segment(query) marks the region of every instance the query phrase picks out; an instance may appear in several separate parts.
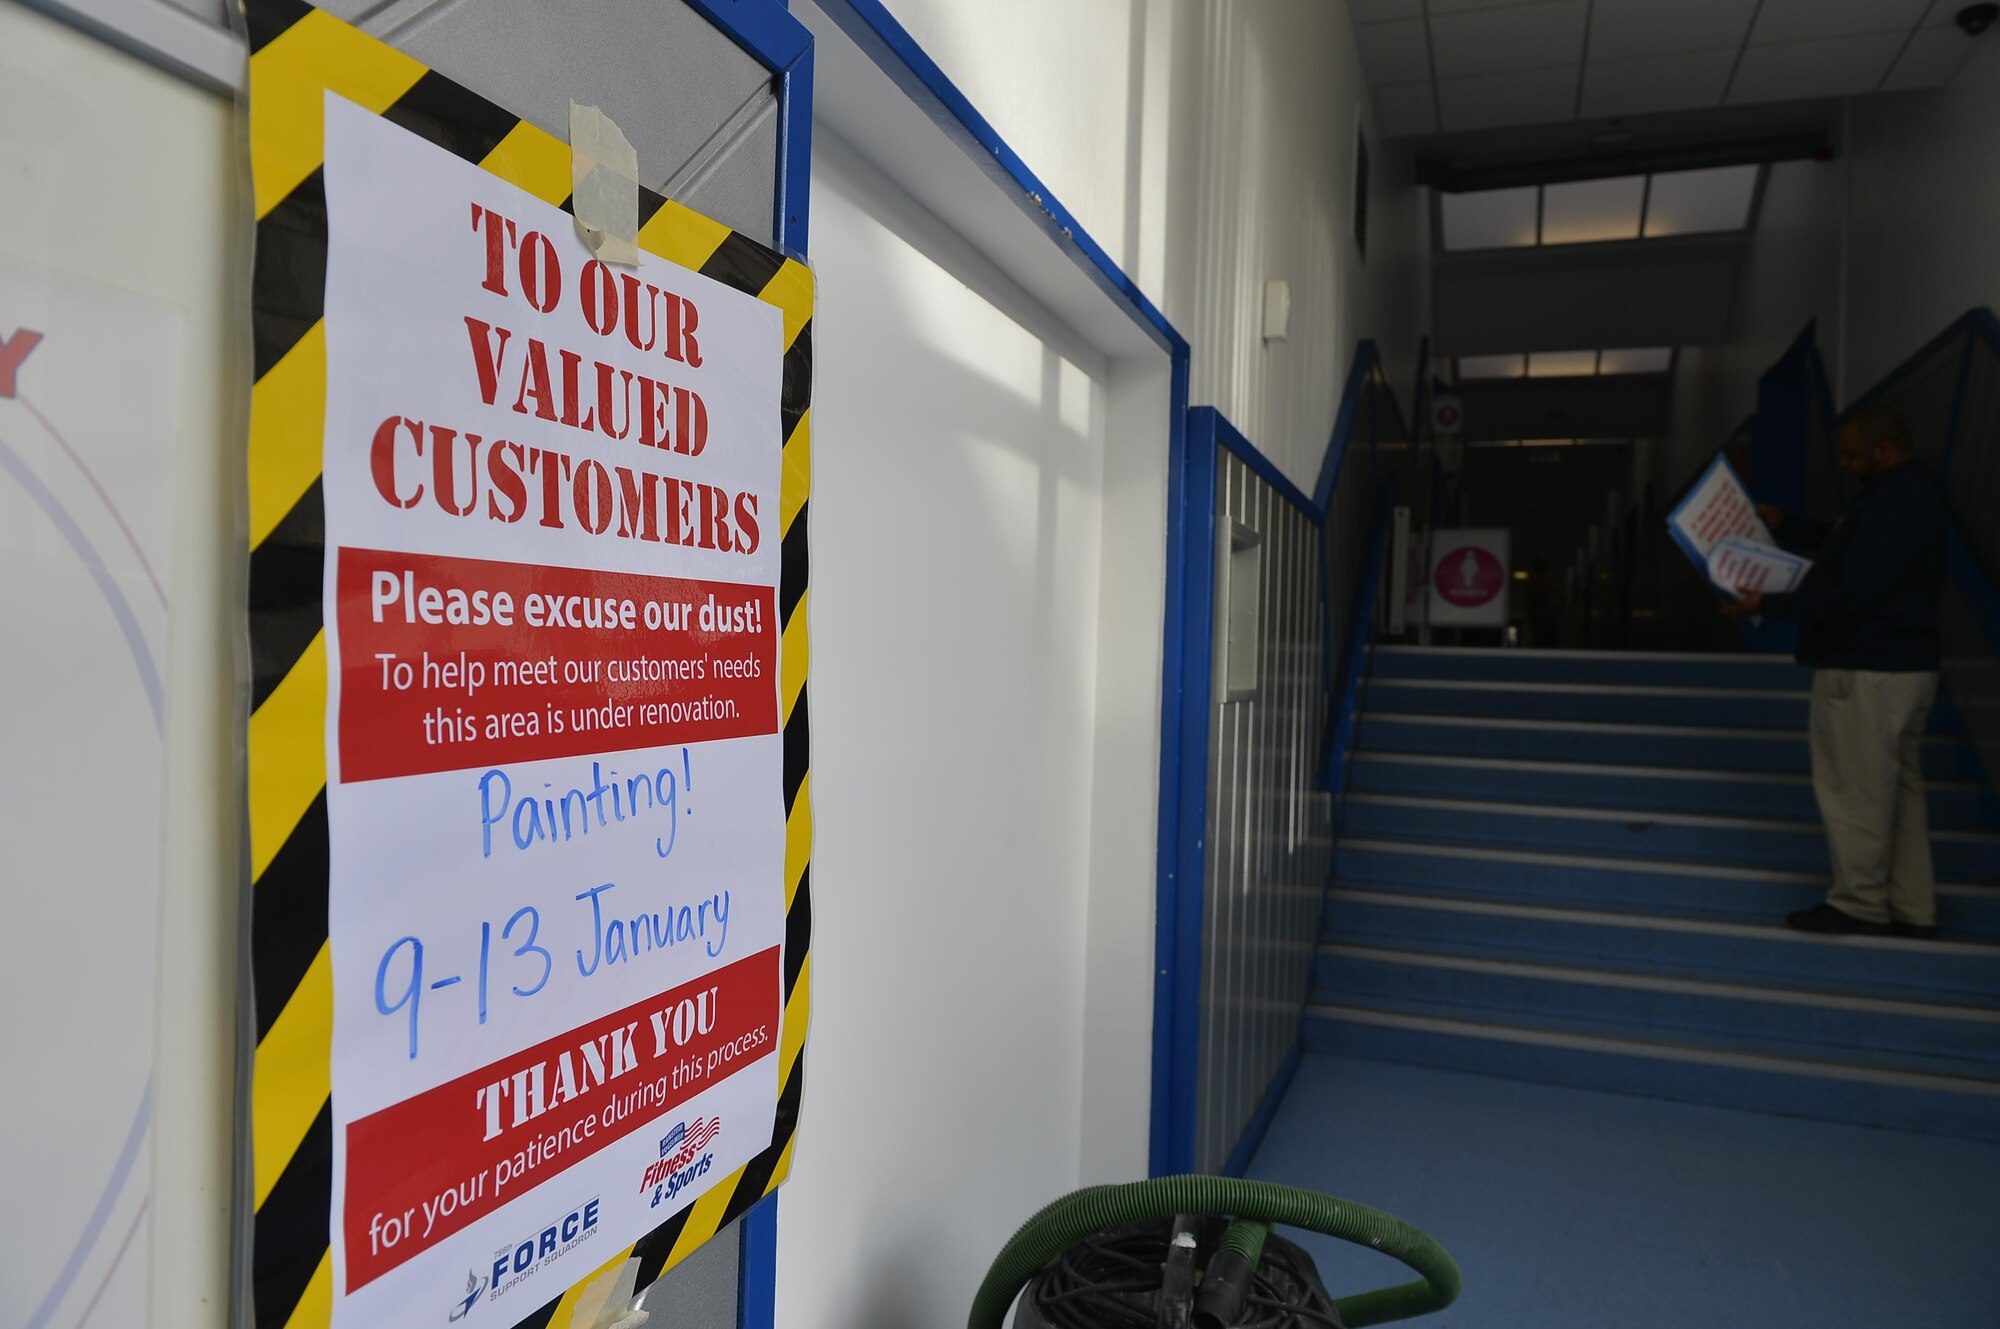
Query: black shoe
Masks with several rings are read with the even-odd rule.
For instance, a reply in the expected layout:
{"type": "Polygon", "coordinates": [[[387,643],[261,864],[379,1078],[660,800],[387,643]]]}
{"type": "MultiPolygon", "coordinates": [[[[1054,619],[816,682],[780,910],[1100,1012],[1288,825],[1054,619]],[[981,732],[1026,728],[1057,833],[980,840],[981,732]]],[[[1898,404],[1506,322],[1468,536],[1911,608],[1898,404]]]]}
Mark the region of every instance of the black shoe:
{"type": "Polygon", "coordinates": [[[1788,926],[1798,930],[1817,933],[1835,934],[1890,935],[1893,929],[1891,924],[1870,922],[1856,918],[1828,903],[1822,903],[1809,909],[1789,913],[1786,919],[1788,926]]]}
{"type": "Polygon", "coordinates": [[[1889,926],[1892,935],[1904,938],[1926,940],[1935,939],[1938,935],[1938,928],[1934,925],[1917,925],[1895,920],[1889,926]]]}

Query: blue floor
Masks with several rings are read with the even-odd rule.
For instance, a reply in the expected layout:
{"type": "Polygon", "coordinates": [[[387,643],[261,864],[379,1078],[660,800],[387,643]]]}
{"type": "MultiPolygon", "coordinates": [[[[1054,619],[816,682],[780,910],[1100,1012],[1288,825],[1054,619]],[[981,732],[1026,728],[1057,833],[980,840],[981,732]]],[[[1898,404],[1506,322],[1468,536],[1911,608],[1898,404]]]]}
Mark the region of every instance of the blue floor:
{"type": "MultiPolygon", "coordinates": [[[[1738,1327],[1988,1329],[2000,1324],[2000,1290],[1994,1274],[2000,1246],[2000,1146],[1557,1087],[1391,1064],[1308,1055],[1249,1170],[1252,1177],[1303,1186],[1388,1210],[1427,1230],[1453,1253],[1465,1275],[1458,1304],[1417,1324],[1481,1329],[1684,1329],[1691,1325],[1738,1327]]],[[[1334,1296],[1406,1280],[1402,1266],[1378,1254],[1310,1235],[1304,1238],[1334,1296]]]]}

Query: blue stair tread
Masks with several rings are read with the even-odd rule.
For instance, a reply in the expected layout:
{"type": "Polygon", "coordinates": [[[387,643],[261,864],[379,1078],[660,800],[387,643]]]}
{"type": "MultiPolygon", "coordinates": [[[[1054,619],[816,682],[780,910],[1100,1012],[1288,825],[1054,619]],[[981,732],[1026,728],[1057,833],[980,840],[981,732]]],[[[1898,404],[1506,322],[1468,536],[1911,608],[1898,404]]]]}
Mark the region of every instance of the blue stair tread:
{"type": "Polygon", "coordinates": [[[1810,686],[1810,672],[1783,656],[1740,654],[1684,654],[1376,646],[1370,653],[1371,676],[1386,679],[1463,679],[1544,682],[1576,681],[1640,685],[1663,684],[1800,690],[1810,686]]]}
{"type": "MultiPolygon", "coordinates": [[[[1359,703],[1363,711],[1455,717],[1667,725],[1702,729],[1806,732],[1810,706],[1810,692],[1758,689],[1619,685],[1581,682],[1531,683],[1497,681],[1373,679],[1364,686],[1359,703]]],[[[1953,706],[1940,702],[1929,715],[1928,728],[1934,734],[1961,734],[1963,728],[1953,706]]]]}
{"type": "Polygon", "coordinates": [[[1356,1008],[1309,1005],[1303,1040],[1311,1051],[1765,1112],[1983,1140],[2000,1139],[2000,1099],[1990,1081],[1846,1066],[1807,1058],[1738,1053],[1686,1044],[1529,1029],[1489,1020],[1407,1015],[1356,1008]]]}
{"type": "Polygon", "coordinates": [[[1805,731],[1809,702],[1808,693],[1757,689],[1643,688],[1577,683],[1547,684],[1397,680],[1373,680],[1363,689],[1359,704],[1365,711],[1456,717],[1675,725],[1700,728],[1805,731]]]}
{"type": "MultiPolygon", "coordinates": [[[[1399,838],[1431,843],[1570,850],[1645,860],[1658,859],[1738,866],[1824,871],[1829,863],[1823,829],[1808,822],[1699,815],[1628,809],[1599,809],[1358,793],[1344,800],[1342,831],[1374,838],[1399,838]]],[[[1933,861],[1940,877],[2000,880],[2000,835],[1983,831],[1935,830],[1931,835],[1933,861]]]]}
{"type": "Polygon", "coordinates": [[[1322,941],[1540,964],[1575,964],[1654,976],[1769,986],[1781,990],[1804,988],[1823,993],[1936,1002],[2000,1009],[2000,947],[1990,943],[1808,935],[1771,923],[1718,922],[1639,913],[1528,905],[1372,890],[1363,883],[1342,882],[1327,895],[1322,941]]]}
{"type": "MultiPolygon", "coordinates": [[[[1799,774],[1810,770],[1809,743],[1804,732],[1779,729],[1718,729],[1681,725],[1551,721],[1496,717],[1459,717],[1376,711],[1361,713],[1357,722],[1356,751],[1584,762],[1799,774]]],[[[1975,750],[1958,735],[1929,735],[1922,758],[1927,776],[1944,779],[1978,779],[1984,776],[1975,750]]]]}
{"type": "Polygon", "coordinates": [[[1429,955],[1370,947],[1342,947],[1323,950],[1313,1001],[1414,1014],[1500,1020],[1519,1027],[1681,1043],[1763,1055],[1806,1056],[1836,1064],[2000,1081],[2000,1026],[1994,1011],[1919,1002],[1847,998],[1748,985],[1645,977],[1603,970],[1429,955]]]}
{"type": "MultiPolygon", "coordinates": [[[[1682,767],[1647,768],[1628,764],[1546,761],[1365,751],[1353,755],[1346,788],[1355,793],[1392,794],[1607,809],[1776,818],[1819,825],[1819,814],[1810,778],[1803,774],[1751,773],[1723,768],[1704,770],[1682,767]]],[[[1931,825],[1938,829],[2000,829],[2000,804],[1991,791],[1972,781],[1932,780],[1929,791],[1931,825]]]]}
{"type": "MultiPolygon", "coordinates": [[[[1773,923],[1790,911],[1809,906],[1823,897],[1829,881],[1825,873],[1690,863],[1650,862],[1598,855],[1501,847],[1434,844],[1348,835],[1335,844],[1333,869],[1336,882],[1422,896],[1446,896],[1719,921],[1773,923]]],[[[2000,888],[1946,880],[1938,886],[1939,923],[1945,936],[1968,939],[2000,938],[2000,888]]]]}
{"type": "Polygon", "coordinates": [[[1307,1023],[1307,1045],[1352,1055],[1827,1119],[2000,1140],[2000,804],[1948,698],[1934,710],[1924,745],[1943,941],[1799,935],[1782,927],[1782,915],[1824,897],[1828,855],[1809,776],[1809,671],[1773,658],[1381,647],[1371,653],[1341,806],[1307,1023]]]}

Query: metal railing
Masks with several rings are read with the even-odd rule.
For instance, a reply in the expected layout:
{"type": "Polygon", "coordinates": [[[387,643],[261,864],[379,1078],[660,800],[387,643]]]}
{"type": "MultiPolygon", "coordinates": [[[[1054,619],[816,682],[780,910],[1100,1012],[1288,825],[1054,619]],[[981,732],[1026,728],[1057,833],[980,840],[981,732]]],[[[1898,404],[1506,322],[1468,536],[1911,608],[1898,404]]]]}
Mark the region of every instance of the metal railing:
{"type": "Polygon", "coordinates": [[[2000,321],[1990,309],[1976,308],[1960,318],[1836,416],[1830,389],[1816,350],[1809,358],[1817,380],[1815,422],[1806,459],[1809,492],[1843,494],[1833,457],[1837,424],[1864,407],[1879,405],[1893,409],[1911,430],[1920,460],[1941,482],[1950,516],[1947,590],[1942,615],[1944,685],[1990,776],[2000,775],[2000,592],[2000,423],[2000,321]]]}

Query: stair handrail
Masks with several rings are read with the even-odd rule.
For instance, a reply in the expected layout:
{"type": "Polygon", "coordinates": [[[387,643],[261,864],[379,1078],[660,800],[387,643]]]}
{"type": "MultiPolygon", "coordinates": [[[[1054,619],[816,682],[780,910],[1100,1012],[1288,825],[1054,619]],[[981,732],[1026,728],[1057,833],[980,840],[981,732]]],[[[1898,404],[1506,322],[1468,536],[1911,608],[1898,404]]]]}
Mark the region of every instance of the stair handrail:
{"type": "MultiPolygon", "coordinates": [[[[1815,378],[1827,427],[1819,460],[1831,467],[1837,427],[1871,405],[1879,404],[1957,343],[1959,360],[1944,437],[1936,453],[1936,477],[1944,490],[1947,580],[1990,659],[2000,659],[2000,589],[1996,589],[1995,570],[1967,535],[1967,520],[1991,521],[1991,514],[2000,508],[2000,492],[1980,492],[1982,479],[1987,489],[2000,490],[2000,458],[1980,457],[1988,463],[1963,476],[1957,464],[1975,455],[1962,447],[1967,397],[1975,356],[1983,351],[1992,358],[1993,372],[2000,375],[2000,320],[1990,308],[1977,307],[1967,311],[1838,412],[1832,408],[1832,390],[1816,346],[1810,343],[1811,325],[1801,337],[1808,341],[1808,365],[1815,378]]],[[[1991,781],[2000,779],[2000,734],[1975,731],[1972,735],[1991,781]]],[[[1945,671],[1948,686],[1956,676],[1964,686],[1952,691],[1973,691],[1985,680],[1965,671],[1964,662],[1947,651],[1945,671]]],[[[1844,503],[1847,497],[1835,467],[1835,489],[1844,503]]],[[[2000,440],[1984,440],[1988,448],[2000,446],[2000,440]]]]}
{"type": "MultiPolygon", "coordinates": [[[[2000,591],[1996,591],[1996,576],[1967,541],[1961,521],[1965,507],[1980,508],[1982,496],[1966,493],[1952,483],[1952,463],[1956,458],[1973,355],[1981,344],[2000,362],[2000,317],[1983,305],[1967,311],[1838,412],[1831,409],[1832,394],[1815,346],[1812,350],[1812,362],[1829,406],[1828,419],[1843,424],[1864,409],[1879,402],[1956,339],[1964,339],[1937,479],[1945,488],[1948,512],[1946,520],[1947,562],[1951,580],[1964,599],[1990,650],[2000,656],[2000,591]]],[[[2000,506],[2000,494],[1985,497],[1984,509],[1988,514],[2000,506]]],[[[1826,444],[1830,460],[1834,432],[1829,429],[1826,444]]]]}
{"type": "Polygon", "coordinates": [[[1319,768],[1319,787],[1337,795],[1341,787],[1368,644],[1371,640],[1384,566],[1391,508],[1385,496],[1386,485],[1379,473],[1379,441],[1390,431],[1404,440],[1413,437],[1373,339],[1364,339],[1356,346],[1313,502],[1323,517],[1321,575],[1324,684],[1330,703],[1319,768]],[[1336,542],[1343,534],[1342,509],[1366,522],[1366,554],[1349,572],[1346,586],[1333,586],[1336,542]],[[1340,633],[1336,633],[1336,604],[1350,606],[1340,633]],[[1364,466],[1353,466],[1357,443],[1365,443],[1364,466]],[[1367,502],[1356,513],[1352,495],[1367,502]]]}

